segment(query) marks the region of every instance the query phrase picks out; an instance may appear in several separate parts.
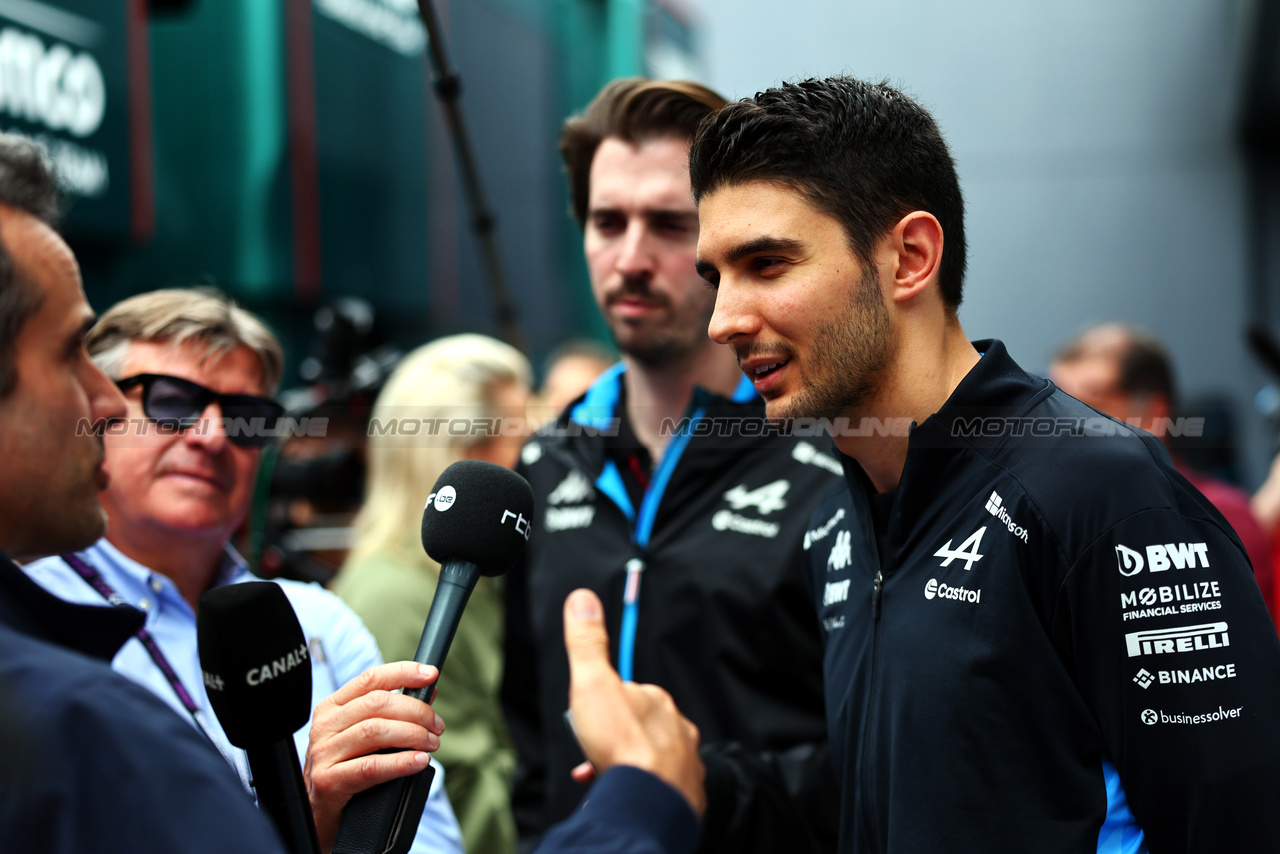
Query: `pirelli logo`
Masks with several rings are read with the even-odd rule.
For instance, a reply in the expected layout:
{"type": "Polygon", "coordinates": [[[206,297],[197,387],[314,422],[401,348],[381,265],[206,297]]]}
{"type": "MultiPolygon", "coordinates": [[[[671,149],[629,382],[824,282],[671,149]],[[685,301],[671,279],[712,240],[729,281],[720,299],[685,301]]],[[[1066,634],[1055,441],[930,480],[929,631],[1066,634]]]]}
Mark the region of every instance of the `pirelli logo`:
{"type": "Polygon", "coordinates": [[[1215,623],[1173,628],[1141,631],[1125,634],[1125,640],[1129,657],[1191,652],[1229,647],[1228,624],[1224,622],[1215,623]]]}

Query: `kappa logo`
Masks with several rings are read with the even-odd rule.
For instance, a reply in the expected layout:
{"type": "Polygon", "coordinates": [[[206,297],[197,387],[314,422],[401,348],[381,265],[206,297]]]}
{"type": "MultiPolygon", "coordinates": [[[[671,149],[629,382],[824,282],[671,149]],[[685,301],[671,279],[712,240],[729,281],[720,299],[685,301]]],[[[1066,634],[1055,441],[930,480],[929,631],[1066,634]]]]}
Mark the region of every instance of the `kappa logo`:
{"type": "Polygon", "coordinates": [[[745,485],[741,484],[724,493],[723,497],[735,511],[741,511],[749,507],[755,507],[761,515],[768,515],[787,506],[785,497],[791,485],[787,479],[780,479],[748,492],[745,485]]]}
{"type": "Polygon", "coordinates": [[[832,572],[841,570],[850,566],[852,562],[852,550],[851,533],[846,530],[842,530],[837,533],[827,560],[827,571],[832,572]]]}
{"type": "Polygon", "coordinates": [[[1134,576],[1146,568],[1151,572],[1162,572],[1172,568],[1176,569],[1209,568],[1210,564],[1207,553],[1207,543],[1187,543],[1152,544],[1145,547],[1145,561],[1143,553],[1120,544],[1115,547],[1120,575],[1127,577],[1134,576]]]}
{"type": "Polygon", "coordinates": [[[982,559],[984,555],[977,553],[986,530],[986,526],[983,526],[965,540],[957,550],[950,549],[953,540],[949,539],[933,556],[944,558],[941,563],[941,567],[948,567],[955,559],[961,559],[965,561],[964,569],[968,571],[972,569],[972,565],[977,561],[982,559]]]}
{"type": "Polygon", "coordinates": [[[572,504],[584,501],[592,495],[593,489],[591,485],[580,471],[573,469],[550,494],[547,499],[547,503],[555,505],[568,503],[572,504]]]}

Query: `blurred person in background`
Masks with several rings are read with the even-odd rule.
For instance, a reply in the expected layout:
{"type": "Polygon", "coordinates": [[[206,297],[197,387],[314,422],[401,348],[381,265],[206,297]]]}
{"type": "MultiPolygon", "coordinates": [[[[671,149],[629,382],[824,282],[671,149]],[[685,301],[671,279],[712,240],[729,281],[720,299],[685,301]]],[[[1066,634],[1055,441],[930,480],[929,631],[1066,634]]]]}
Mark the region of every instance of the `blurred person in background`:
{"type": "MultiPolygon", "coordinates": [[[[25,565],[31,578],[64,600],[107,608],[123,601],[146,614],[145,626],[124,644],[111,662],[114,669],[153,692],[217,748],[248,788],[251,784],[246,754],[229,743],[208,701],[198,655],[196,607],[200,595],[214,587],[254,580],[229,540],[247,515],[261,448],[273,440],[280,408],[273,399],[283,367],[283,352],[274,334],[257,318],[213,289],[168,289],[130,297],[108,310],[88,333],[84,346],[96,365],[124,392],[128,414],[105,431],[107,488],[100,498],[108,520],[106,536],[82,550],[25,565]]],[[[320,840],[326,849],[336,835],[339,812],[351,795],[376,784],[421,770],[438,744],[441,725],[429,706],[407,697],[387,703],[364,701],[364,696],[402,687],[403,667],[383,664],[373,638],[350,608],[318,585],[279,580],[307,637],[312,668],[313,718],[294,736],[305,767],[320,840]],[[394,753],[376,754],[384,748],[402,748],[394,753]]],[[[440,783],[433,785],[412,850],[456,854],[463,849],[456,821],[440,783]]],[[[145,820],[149,817],[121,816],[121,821],[145,820]]]]}
{"type": "Polygon", "coordinates": [[[1169,441],[1178,435],[1175,415],[1178,399],[1172,362],[1164,345],[1150,333],[1119,323],[1104,323],[1086,329],[1060,349],[1049,369],[1050,379],[1064,391],[1084,403],[1112,417],[1151,432],[1165,444],[1179,473],[1188,479],[1226,517],[1248,553],[1259,586],[1274,621],[1277,617],[1273,545],[1250,506],[1250,496],[1237,486],[1189,467],[1169,441]]]}
{"type": "Polygon", "coordinates": [[[558,346],[547,358],[543,384],[537,394],[536,405],[540,422],[552,420],[570,403],[580,397],[602,373],[617,361],[617,355],[597,342],[585,339],[575,339],[558,346]]]}
{"type": "MultiPolygon", "coordinates": [[[[420,533],[422,506],[444,468],[461,459],[482,460],[514,468],[524,436],[531,370],[527,359],[511,346],[484,335],[465,334],[443,338],[415,350],[400,363],[377,398],[370,420],[366,501],[356,519],[354,544],[347,561],[331,586],[370,627],[386,660],[413,658],[436,590],[439,567],[423,550],[420,533]]],[[[468,602],[449,653],[448,678],[432,705],[450,724],[435,758],[447,771],[447,788],[470,854],[510,854],[516,840],[509,793],[514,753],[497,700],[502,671],[503,602],[496,578],[480,577],[468,602]]]]}

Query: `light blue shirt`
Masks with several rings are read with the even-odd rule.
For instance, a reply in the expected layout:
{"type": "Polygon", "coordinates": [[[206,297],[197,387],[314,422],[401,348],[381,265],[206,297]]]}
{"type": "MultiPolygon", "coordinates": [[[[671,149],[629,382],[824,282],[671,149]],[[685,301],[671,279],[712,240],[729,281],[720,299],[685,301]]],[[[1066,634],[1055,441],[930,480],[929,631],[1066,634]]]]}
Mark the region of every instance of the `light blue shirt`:
{"type": "MultiPolygon", "coordinates": [[[[246,754],[229,743],[207,699],[199,661],[195,614],[172,580],[128,558],[104,539],[77,555],[99,571],[108,585],[127,603],[145,612],[147,627],[201,712],[201,724],[214,744],[248,785],[249,773],[246,754]]],[[[312,707],[369,667],[383,663],[375,641],[358,617],[333,594],[317,585],[277,579],[293,607],[309,644],[312,667],[312,707]]],[[[442,766],[435,764],[435,777],[411,851],[415,854],[462,854],[464,848],[459,827],[444,790],[442,766]]],[[[194,727],[196,723],[139,640],[132,637],[112,660],[113,669],[154,693],[194,727]]],[[[30,577],[66,601],[107,606],[101,595],[65,562],[57,557],[38,561],[23,567],[30,577]]],[[[241,557],[228,545],[213,586],[254,580],[241,557]]],[[[311,722],[294,734],[301,762],[305,760],[311,722]]]]}

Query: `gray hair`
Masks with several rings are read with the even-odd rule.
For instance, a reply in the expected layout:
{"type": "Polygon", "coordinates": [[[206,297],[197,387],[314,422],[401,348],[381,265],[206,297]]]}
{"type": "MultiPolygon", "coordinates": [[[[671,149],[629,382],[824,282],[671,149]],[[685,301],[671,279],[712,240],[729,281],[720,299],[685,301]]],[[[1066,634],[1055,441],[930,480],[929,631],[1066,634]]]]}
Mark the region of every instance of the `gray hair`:
{"type": "Polygon", "coordinates": [[[214,288],[201,287],[189,289],[163,289],[131,297],[111,307],[92,327],[86,340],[86,348],[96,364],[113,379],[119,379],[132,342],[164,342],[177,346],[190,341],[205,345],[204,358],[220,356],[240,346],[248,347],[261,362],[265,388],[275,394],[282,376],[284,360],[283,351],[278,339],[259,318],[240,307],[226,295],[214,288]]]}

